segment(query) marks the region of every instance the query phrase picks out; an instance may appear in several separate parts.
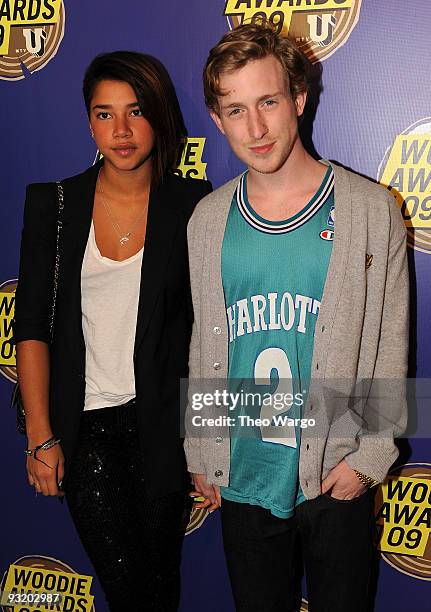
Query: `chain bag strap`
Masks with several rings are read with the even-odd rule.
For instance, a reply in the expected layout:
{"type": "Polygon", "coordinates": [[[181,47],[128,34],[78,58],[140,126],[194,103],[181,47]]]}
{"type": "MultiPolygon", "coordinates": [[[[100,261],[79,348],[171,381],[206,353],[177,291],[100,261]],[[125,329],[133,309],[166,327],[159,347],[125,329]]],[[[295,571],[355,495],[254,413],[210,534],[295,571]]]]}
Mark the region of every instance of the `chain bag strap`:
{"type": "MultiPolygon", "coordinates": [[[[50,335],[50,343],[53,343],[56,306],[57,297],[60,262],[60,238],[62,227],[62,217],[64,206],[64,192],[62,184],[56,181],[57,191],[57,221],[56,244],[56,249],[54,271],[52,305],[50,315],[49,327],[50,335]]],[[[17,427],[19,433],[26,434],[25,412],[18,382],[14,387],[11,400],[11,406],[16,409],[17,427]]]]}

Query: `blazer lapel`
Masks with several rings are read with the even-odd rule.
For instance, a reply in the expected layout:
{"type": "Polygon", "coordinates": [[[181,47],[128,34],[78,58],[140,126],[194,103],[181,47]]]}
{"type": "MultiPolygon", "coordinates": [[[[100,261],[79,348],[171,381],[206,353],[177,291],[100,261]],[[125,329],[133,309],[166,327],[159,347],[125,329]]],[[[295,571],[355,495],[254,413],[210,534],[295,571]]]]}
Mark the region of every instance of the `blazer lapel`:
{"type": "Polygon", "coordinates": [[[171,193],[168,182],[163,184],[156,190],[152,191],[150,195],[147,226],[141,274],[140,291],[135,342],[135,352],[144,336],[165,277],[165,272],[178,230],[180,221],[179,213],[174,210],[170,203],[170,198],[175,198],[175,194],[171,193]]]}
{"type": "MultiPolygon", "coordinates": [[[[65,256],[69,256],[77,250],[82,251],[83,258],[91,223],[96,185],[98,174],[101,164],[98,163],[77,177],[70,179],[66,179],[63,183],[64,189],[65,205],[63,217],[63,225],[61,241],[65,256]]],[[[79,263],[79,268],[81,267],[82,259],[79,263]]]]}
{"type": "Polygon", "coordinates": [[[77,338],[82,338],[81,301],[81,269],[91,223],[96,184],[100,162],[80,175],[76,177],[62,181],[64,192],[64,209],[60,239],[60,264],[59,271],[60,281],[65,284],[63,295],[68,296],[64,303],[69,312],[69,321],[77,338]]]}

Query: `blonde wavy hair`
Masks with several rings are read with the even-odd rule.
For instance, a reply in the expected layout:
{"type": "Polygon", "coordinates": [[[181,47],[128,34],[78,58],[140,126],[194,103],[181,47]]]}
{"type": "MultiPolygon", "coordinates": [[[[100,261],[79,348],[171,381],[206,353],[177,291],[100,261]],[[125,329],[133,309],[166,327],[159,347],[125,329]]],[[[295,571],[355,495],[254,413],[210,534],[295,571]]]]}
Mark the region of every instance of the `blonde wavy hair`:
{"type": "Polygon", "coordinates": [[[245,66],[248,62],[261,59],[272,55],[281,63],[292,98],[296,99],[297,95],[308,91],[310,63],[292,41],[279,35],[272,24],[254,23],[247,23],[241,25],[225,34],[218,43],[210,51],[203,73],[203,79],[205,102],[209,109],[218,114],[219,110],[218,98],[226,93],[220,88],[220,77],[222,73],[236,70],[245,66]]]}

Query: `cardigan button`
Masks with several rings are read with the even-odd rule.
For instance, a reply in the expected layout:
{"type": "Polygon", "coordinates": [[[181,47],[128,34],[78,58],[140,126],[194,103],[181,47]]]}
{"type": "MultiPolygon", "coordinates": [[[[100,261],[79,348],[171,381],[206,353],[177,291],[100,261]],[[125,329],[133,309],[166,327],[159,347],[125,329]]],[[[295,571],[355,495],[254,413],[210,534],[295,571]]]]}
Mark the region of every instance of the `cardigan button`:
{"type": "Polygon", "coordinates": [[[223,438],[219,436],[218,438],[217,436],[215,440],[216,444],[219,444],[223,442],[223,438]]]}
{"type": "Polygon", "coordinates": [[[223,476],[223,471],[221,470],[216,470],[214,474],[215,474],[216,477],[220,477],[223,476]]]}
{"type": "Polygon", "coordinates": [[[217,326],[213,328],[213,333],[216,335],[220,335],[221,333],[221,328],[217,326]]]}
{"type": "Polygon", "coordinates": [[[219,362],[215,362],[213,365],[214,370],[219,370],[221,368],[221,364],[219,362]]]}

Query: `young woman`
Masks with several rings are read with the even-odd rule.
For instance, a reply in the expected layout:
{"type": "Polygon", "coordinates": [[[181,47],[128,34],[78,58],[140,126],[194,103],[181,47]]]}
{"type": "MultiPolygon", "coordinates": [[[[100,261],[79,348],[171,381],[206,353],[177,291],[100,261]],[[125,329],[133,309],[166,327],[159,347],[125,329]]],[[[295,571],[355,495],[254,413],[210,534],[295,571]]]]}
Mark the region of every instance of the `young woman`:
{"type": "Polygon", "coordinates": [[[178,605],[181,532],[189,510],[189,486],[180,434],[180,378],[188,375],[188,351],[192,319],[185,227],[196,203],[211,190],[209,182],[181,178],[174,174],[187,135],[174,88],[164,66],[152,56],[123,51],[97,56],[86,72],[83,89],[92,135],[103,159],[80,175],[62,181],[64,198],[59,237],[59,265],[52,340],[50,330],[56,257],[58,200],[55,183],[29,185],[25,207],[19,282],[16,298],[15,333],[19,379],[25,409],[28,446],[27,468],[29,484],[45,495],[65,495],[78,532],[104,590],[111,610],[176,610],[178,605]],[[44,448],[33,450],[48,441],[44,448]]]}

